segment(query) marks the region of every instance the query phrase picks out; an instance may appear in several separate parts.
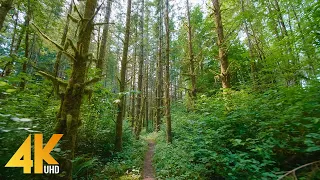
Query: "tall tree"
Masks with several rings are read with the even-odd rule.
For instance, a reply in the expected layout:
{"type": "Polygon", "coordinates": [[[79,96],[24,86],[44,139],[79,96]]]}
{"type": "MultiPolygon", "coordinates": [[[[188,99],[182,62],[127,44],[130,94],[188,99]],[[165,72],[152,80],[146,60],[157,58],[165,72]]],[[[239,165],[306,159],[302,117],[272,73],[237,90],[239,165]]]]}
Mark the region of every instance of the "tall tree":
{"type": "Polygon", "coordinates": [[[106,59],[107,43],[109,28],[110,15],[111,13],[112,0],[108,0],[106,8],[104,22],[103,29],[102,38],[100,46],[98,59],[97,68],[98,68],[100,72],[99,74],[101,75],[105,73],[105,69],[107,69],[105,65],[106,65],[105,60],[106,59]]]}
{"type": "Polygon", "coordinates": [[[136,139],[139,139],[139,135],[140,135],[143,117],[142,116],[142,110],[141,105],[142,107],[143,89],[143,82],[142,84],[143,78],[144,59],[144,0],[142,0],[141,3],[141,10],[140,28],[139,26],[140,32],[140,48],[139,63],[138,82],[138,92],[139,90],[137,97],[137,104],[136,108],[137,112],[136,129],[136,139]]]}
{"type": "Polygon", "coordinates": [[[219,50],[219,57],[221,70],[221,74],[219,75],[222,82],[222,86],[225,90],[225,88],[229,88],[231,87],[230,80],[229,66],[227,54],[226,44],[226,40],[224,36],[224,31],[222,22],[220,6],[221,6],[219,0],[212,0],[213,5],[213,9],[217,36],[217,43],[219,50]]]}
{"type": "MultiPolygon", "coordinates": [[[[29,26],[31,18],[31,4],[30,0],[28,0],[27,3],[27,10],[25,18],[25,51],[24,55],[25,59],[22,68],[22,73],[24,73],[23,76],[26,76],[27,71],[27,67],[29,55],[29,35],[30,31],[29,26]]],[[[25,77],[22,77],[20,84],[20,89],[23,90],[24,90],[26,84],[26,80],[25,77]]]]}
{"type": "Polygon", "coordinates": [[[131,0],[128,0],[127,3],[126,22],[125,33],[125,37],[123,49],[123,54],[121,62],[120,81],[120,101],[118,104],[118,108],[116,126],[115,148],[116,151],[122,151],[122,134],[123,118],[125,102],[125,93],[124,95],[126,84],[126,75],[128,59],[128,53],[129,45],[130,31],[131,11],[131,0]]]}
{"type": "Polygon", "coordinates": [[[192,28],[190,20],[191,19],[190,14],[189,0],[186,1],[187,11],[188,31],[188,41],[189,59],[190,63],[189,70],[189,74],[191,81],[191,90],[189,90],[188,95],[190,96],[191,102],[191,108],[193,108],[194,101],[196,97],[196,81],[195,66],[195,62],[193,50],[192,35],[192,28]]]}
{"type": "Polygon", "coordinates": [[[170,107],[171,109],[170,102],[170,38],[169,19],[169,2],[170,1],[166,0],[165,24],[166,30],[166,50],[165,69],[166,69],[165,74],[166,72],[165,79],[165,106],[166,126],[167,143],[172,143],[171,121],[171,114],[170,107]]]}
{"type": "Polygon", "coordinates": [[[35,25],[34,26],[43,37],[51,42],[71,60],[72,66],[70,77],[68,83],[62,80],[42,71],[39,71],[40,74],[53,81],[54,84],[58,83],[60,86],[65,88],[65,92],[60,95],[62,99],[57,117],[57,123],[55,129],[56,133],[64,135],[61,142],[61,148],[65,153],[60,159],[61,168],[64,172],[60,178],[70,180],[72,179],[72,161],[74,157],[78,129],[81,124],[80,112],[83,96],[93,91],[87,88],[90,85],[98,81],[101,78],[95,78],[87,81],[87,69],[92,56],[89,52],[89,49],[91,41],[91,37],[94,27],[94,18],[101,5],[96,11],[97,4],[97,0],[87,0],[85,3],[84,15],[81,14],[76,5],[74,5],[75,9],[78,13],[79,19],[72,17],[69,13],[69,16],[79,25],[78,29],[76,46],[71,39],[68,39],[63,47],[53,41],[47,36],[35,25]],[[70,47],[74,53],[72,54],[67,51],[70,47]]]}
{"type": "Polygon", "coordinates": [[[156,117],[155,130],[158,131],[160,130],[160,126],[162,114],[162,108],[163,88],[163,66],[162,57],[163,59],[162,52],[163,45],[162,34],[163,34],[162,31],[163,30],[162,26],[163,22],[162,21],[163,17],[162,10],[163,10],[162,5],[162,0],[159,0],[158,5],[158,11],[159,15],[158,20],[158,36],[159,40],[158,49],[158,53],[157,72],[157,86],[156,93],[157,91],[156,104],[156,117]]]}
{"type": "MultiPolygon", "coordinates": [[[[62,55],[63,55],[62,51],[60,51],[57,53],[56,60],[54,66],[54,75],[55,77],[59,77],[59,72],[61,61],[62,55]]],[[[67,39],[67,35],[69,30],[70,19],[71,18],[67,17],[66,23],[64,27],[63,34],[62,36],[60,45],[63,46],[65,43],[67,39]]],[[[72,14],[73,2],[70,2],[69,8],[68,10],[68,14],[72,14]]],[[[57,96],[59,93],[59,84],[55,84],[55,89],[57,96]]]]}

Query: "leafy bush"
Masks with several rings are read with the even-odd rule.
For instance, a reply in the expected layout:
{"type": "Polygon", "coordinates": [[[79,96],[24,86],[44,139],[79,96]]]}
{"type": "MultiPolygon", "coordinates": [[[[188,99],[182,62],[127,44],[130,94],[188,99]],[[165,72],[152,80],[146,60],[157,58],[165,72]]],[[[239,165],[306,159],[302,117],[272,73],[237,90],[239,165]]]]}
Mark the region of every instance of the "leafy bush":
{"type": "Polygon", "coordinates": [[[319,92],[320,82],[314,82],[306,87],[280,87],[269,90],[263,93],[259,93],[248,91],[233,91],[226,95],[219,94],[213,97],[200,96],[197,105],[197,111],[191,112],[180,111],[183,108],[175,107],[173,113],[174,145],[165,145],[164,136],[160,136],[160,140],[156,147],[155,163],[157,176],[161,179],[270,179],[276,179],[282,171],[286,171],[315,160],[319,159],[320,149],[320,99],[319,92]]]}

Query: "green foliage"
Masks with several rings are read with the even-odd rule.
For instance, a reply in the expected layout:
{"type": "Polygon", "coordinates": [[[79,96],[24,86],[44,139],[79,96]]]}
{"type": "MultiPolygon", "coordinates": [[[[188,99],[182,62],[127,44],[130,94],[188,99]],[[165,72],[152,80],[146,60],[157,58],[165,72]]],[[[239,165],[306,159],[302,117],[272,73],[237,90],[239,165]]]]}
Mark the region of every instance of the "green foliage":
{"type": "MultiPolygon", "coordinates": [[[[174,108],[173,120],[174,137],[172,145],[165,145],[164,136],[160,136],[161,140],[156,147],[155,160],[157,175],[160,179],[220,179],[274,179],[278,176],[280,171],[286,171],[315,160],[319,156],[320,118],[320,100],[318,94],[320,83],[316,81],[303,88],[298,86],[288,88],[278,87],[262,93],[253,92],[249,90],[235,91],[230,91],[229,94],[210,97],[203,95],[199,98],[196,111],[187,113],[178,107],[174,108]]],[[[307,177],[308,171],[301,175],[307,177]]]]}

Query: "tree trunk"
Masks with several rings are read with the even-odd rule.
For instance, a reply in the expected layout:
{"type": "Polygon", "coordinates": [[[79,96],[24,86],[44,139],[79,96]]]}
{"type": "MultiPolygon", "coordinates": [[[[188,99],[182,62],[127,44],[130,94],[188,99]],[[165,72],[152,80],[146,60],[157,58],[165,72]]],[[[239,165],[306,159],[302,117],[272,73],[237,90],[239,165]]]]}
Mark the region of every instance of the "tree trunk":
{"type": "Polygon", "coordinates": [[[146,65],[145,70],[146,68],[145,87],[145,122],[146,132],[148,132],[149,124],[149,91],[148,93],[149,87],[149,65],[147,61],[146,65]]]}
{"type": "MultiPolygon", "coordinates": [[[[26,31],[25,38],[25,55],[24,53],[25,59],[22,68],[23,77],[24,76],[26,76],[27,71],[27,67],[29,55],[29,25],[31,16],[30,1],[31,0],[28,0],[27,15],[26,13],[25,22],[25,33],[26,31]]],[[[20,88],[22,90],[24,90],[25,89],[26,81],[24,77],[21,79],[20,88]]]]}
{"type": "Polygon", "coordinates": [[[214,13],[216,30],[217,36],[217,44],[219,48],[219,58],[221,66],[221,72],[220,77],[222,82],[222,86],[224,89],[229,88],[231,88],[229,70],[229,66],[227,54],[226,45],[224,34],[223,26],[222,23],[220,5],[219,0],[212,0],[213,5],[213,9],[214,13]]]}
{"type": "MultiPolygon", "coordinates": [[[[249,52],[250,56],[250,61],[251,75],[253,87],[255,90],[256,86],[256,67],[255,58],[254,56],[252,43],[251,38],[249,32],[248,24],[247,19],[244,19],[243,21],[245,28],[245,32],[247,37],[248,43],[249,52]]],[[[245,13],[244,0],[241,0],[241,7],[242,13],[245,13]]]]}
{"type": "Polygon", "coordinates": [[[166,119],[166,135],[167,143],[172,143],[171,123],[171,116],[170,107],[171,109],[170,102],[170,61],[169,63],[170,57],[170,39],[169,20],[169,2],[170,1],[166,0],[166,16],[165,20],[166,30],[166,57],[165,66],[166,72],[165,80],[166,84],[165,89],[165,103],[166,109],[165,113],[166,119]]]}
{"type": "Polygon", "coordinates": [[[162,114],[162,103],[163,89],[162,91],[163,83],[163,74],[162,55],[162,0],[159,0],[159,6],[158,4],[159,12],[159,32],[158,37],[159,35],[159,48],[158,52],[157,75],[157,91],[156,114],[156,126],[155,128],[157,132],[160,130],[160,126],[162,114]]]}
{"type": "Polygon", "coordinates": [[[0,30],[2,29],[6,16],[10,9],[12,8],[13,0],[5,0],[1,2],[0,7],[0,30]]]}
{"type": "Polygon", "coordinates": [[[189,53],[190,69],[189,74],[191,81],[191,92],[187,94],[189,94],[191,99],[191,107],[193,110],[194,99],[195,101],[196,95],[196,79],[195,68],[194,55],[193,51],[192,34],[192,29],[190,21],[190,12],[189,1],[187,0],[186,2],[187,7],[187,11],[188,29],[188,43],[189,53]]]}
{"type": "Polygon", "coordinates": [[[110,17],[111,12],[112,0],[108,0],[106,8],[104,23],[105,23],[103,27],[102,39],[101,42],[99,52],[97,67],[98,68],[100,72],[99,73],[101,76],[104,72],[105,74],[105,69],[107,69],[105,65],[106,64],[105,62],[107,47],[107,41],[109,29],[109,25],[110,17]]]}
{"type": "Polygon", "coordinates": [[[124,105],[125,98],[124,91],[125,93],[126,77],[127,62],[128,56],[129,40],[130,34],[130,30],[131,10],[131,0],[128,0],[127,3],[126,23],[125,35],[125,39],[123,49],[123,54],[121,63],[120,82],[120,101],[118,104],[118,109],[116,125],[116,129],[115,146],[115,150],[118,152],[122,151],[122,131],[123,119],[124,109],[125,103],[124,105]]]}
{"type": "Polygon", "coordinates": [[[144,23],[144,0],[142,0],[141,3],[141,11],[140,30],[140,48],[139,63],[138,82],[138,88],[137,103],[136,112],[137,116],[136,131],[135,130],[136,135],[136,139],[139,139],[140,131],[141,133],[142,117],[142,107],[141,109],[143,94],[143,86],[142,82],[143,78],[143,74],[144,56],[144,27],[143,29],[144,23]]]}
{"type": "MultiPolygon", "coordinates": [[[[62,52],[60,50],[57,55],[56,60],[54,66],[54,76],[57,77],[58,77],[59,73],[59,70],[62,56],[62,52]]],[[[60,45],[64,46],[64,45],[66,41],[69,28],[70,20],[71,19],[67,18],[66,23],[64,27],[63,35],[62,36],[60,45]]],[[[57,95],[59,95],[59,84],[55,84],[54,86],[55,86],[54,88],[57,95]]],[[[73,3],[71,2],[68,10],[68,14],[71,14],[72,12],[73,3]]]]}

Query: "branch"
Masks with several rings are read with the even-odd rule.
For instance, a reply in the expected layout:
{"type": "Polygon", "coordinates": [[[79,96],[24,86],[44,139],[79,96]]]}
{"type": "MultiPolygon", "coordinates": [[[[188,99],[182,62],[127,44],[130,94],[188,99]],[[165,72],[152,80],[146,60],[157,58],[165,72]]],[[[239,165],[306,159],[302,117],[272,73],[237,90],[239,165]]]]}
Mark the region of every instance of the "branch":
{"type": "Polygon", "coordinates": [[[67,87],[68,83],[59,78],[55,77],[52,75],[50,75],[50,74],[43,71],[38,71],[39,74],[50,80],[55,84],[57,84],[64,87],[67,87]]]}
{"type": "Polygon", "coordinates": [[[79,20],[71,15],[72,14],[68,14],[68,18],[69,18],[75,23],[77,23],[81,20],[79,20]]]}
{"type": "Polygon", "coordinates": [[[290,171],[289,171],[285,174],[279,178],[277,179],[280,180],[292,173],[294,173],[298,170],[304,167],[314,164],[320,163],[320,159],[319,161],[315,161],[304,165],[298,167],[290,171]]]}
{"type": "Polygon", "coordinates": [[[97,9],[93,16],[89,19],[88,23],[92,22],[94,18],[100,10],[102,6],[104,3],[103,1],[97,9]]]}
{"type": "Polygon", "coordinates": [[[88,81],[83,83],[83,86],[88,86],[94,83],[96,83],[100,81],[102,77],[103,77],[107,74],[103,74],[105,75],[102,75],[98,77],[92,79],[88,81]]]}
{"type": "Polygon", "coordinates": [[[78,51],[72,40],[68,38],[67,40],[71,46],[71,47],[76,54],[78,53],[78,51]]]}
{"type": "Polygon", "coordinates": [[[72,59],[72,62],[76,62],[77,61],[74,57],[74,56],[69,53],[65,51],[60,51],[67,56],[71,61],[72,59]]]}
{"type": "Polygon", "coordinates": [[[74,5],[75,10],[82,21],[84,19],[76,5],[76,4],[74,0],[72,0],[74,5]]]}
{"type": "Polygon", "coordinates": [[[109,24],[116,24],[114,23],[109,23],[106,22],[102,23],[95,23],[94,26],[97,26],[109,24]]]}
{"type": "Polygon", "coordinates": [[[43,37],[50,42],[55,45],[58,50],[63,51],[63,47],[61,46],[57,43],[52,40],[46,35],[32,22],[31,24],[33,25],[33,26],[42,36],[43,37]]]}

